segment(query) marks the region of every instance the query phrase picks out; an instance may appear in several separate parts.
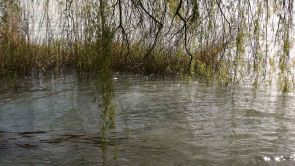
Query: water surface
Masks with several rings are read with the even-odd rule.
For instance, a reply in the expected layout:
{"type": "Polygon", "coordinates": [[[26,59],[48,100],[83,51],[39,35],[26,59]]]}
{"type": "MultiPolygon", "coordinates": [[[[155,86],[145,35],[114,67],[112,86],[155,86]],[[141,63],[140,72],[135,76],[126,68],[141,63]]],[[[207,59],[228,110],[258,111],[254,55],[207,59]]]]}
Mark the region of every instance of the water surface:
{"type": "Polygon", "coordinates": [[[294,96],[277,93],[274,89],[266,87],[262,90],[255,90],[250,86],[228,87],[208,86],[204,83],[196,81],[185,82],[168,79],[116,74],[110,78],[106,77],[88,78],[78,77],[74,74],[59,75],[40,75],[30,78],[15,80],[16,86],[7,86],[7,81],[1,82],[0,95],[0,165],[295,165],[295,129],[294,96]]]}

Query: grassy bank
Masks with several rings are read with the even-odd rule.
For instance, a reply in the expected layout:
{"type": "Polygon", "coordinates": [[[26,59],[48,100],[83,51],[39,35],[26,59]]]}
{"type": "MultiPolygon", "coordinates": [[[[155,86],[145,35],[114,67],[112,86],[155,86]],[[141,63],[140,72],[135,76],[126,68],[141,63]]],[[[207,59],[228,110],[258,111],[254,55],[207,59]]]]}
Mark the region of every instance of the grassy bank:
{"type": "Polygon", "coordinates": [[[24,74],[29,73],[32,69],[43,71],[53,70],[58,71],[64,70],[70,66],[75,67],[80,71],[93,73],[98,72],[105,66],[110,69],[117,72],[126,72],[147,74],[182,75],[196,75],[204,77],[209,77],[220,70],[220,63],[217,58],[217,54],[224,50],[220,47],[210,48],[195,53],[193,58],[191,67],[189,69],[190,58],[184,51],[178,50],[171,50],[163,46],[155,48],[148,56],[149,48],[139,44],[134,44],[127,48],[122,43],[112,42],[105,44],[103,42],[83,43],[79,42],[73,43],[62,41],[55,41],[48,44],[36,44],[28,43],[23,40],[12,40],[3,41],[0,47],[0,74],[11,73],[15,73],[24,74]]]}
{"type": "MultiPolygon", "coordinates": [[[[170,49],[163,46],[159,46],[152,51],[147,55],[150,50],[150,48],[138,43],[133,44],[128,48],[123,43],[106,40],[103,42],[69,42],[58,40],[54,41],[49,44],[39,44],[29,43],[24,40],[16,40],[13,38],[9,38],[10,40],[3,41],[0,46],[0,76],[9,75],[15,78],[20,75],[24,75],[29,74],[33,71],[50,72],[54,71],[59,72],[72,70],[73,68],[80,73],[93,74],[115,72],[136,73],[148,75],[156,75],[175,76],[182,78],[194,77],[204,79],[210,82],[217,81],[223,85],[240,81],[235,79],[235,75],[230,72],[236,67],[248,67],[245,63],[236,64],[229,61],[219,60],[224,52],[225,45],[223,44],[210,46],[194,52],[192,62],[189,68],[190,58],[185,51],[178,49],[170,49]]],[[[284,92],[288,92],[292,89],[293,81],[289,81],[288,77],[281,77],[285,75],[278,75],[277,82],[280,89],[284,92]]],[[[253,85],[257,86],[261,81],[258,79],[261,78],[265,81],[263,77],[254,78],[253,85]]],[[[226,46],[231,47],[230,44],[226,46]]]]}
{"type": "Polygon", "coordinates": [[[293,5],[274,2],[276,9],[272,9],[266,1],[255,1],[253,11],[248,3],[234,2],[229,6],[222,2],[212,2],[209,6],[207,1],[200,1],[196,2],[190,1],[123,1],[119,0],[71,1],[62,0],[58,1],[25,1],[14,0],[0,2],[0,74],[15,73],[26,74],[33,70],[44,71],[63,71],[70,66],[81,72],[88,73],[104,72],[106,70],[147,74],[174,75],[182,77],[200,77],[209,80],[217,80],[223,84],[246,82],[256,86],[267,79],[272,80],[272,74],[277,76],[278,85],[282,85],[283,91],[289,91],[293,80],[294,70],[291,65],[293,38],[289,37],[293,35],[293,5]],[[269,20],[281,20],[274,24],[269,20]]]}

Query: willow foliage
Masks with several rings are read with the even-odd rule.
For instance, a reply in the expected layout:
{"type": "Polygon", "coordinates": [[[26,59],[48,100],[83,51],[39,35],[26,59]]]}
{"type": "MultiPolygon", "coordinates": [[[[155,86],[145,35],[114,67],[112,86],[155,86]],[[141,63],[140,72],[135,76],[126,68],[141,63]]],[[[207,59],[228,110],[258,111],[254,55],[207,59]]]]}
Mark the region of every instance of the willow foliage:
{"type": "MultiPolygon", "coordinates": [[[[0,0],[0,26],[1,48],[6,44],[5,27],[19,27],[18,38],[22,38],[28,43],[34,43],[38,45],[49,45],[57,40],[61,41],[59,46],[69,54],[85,55],[79,58],[81,64],[90,61],[90,55],[97,55],[106,54],[105,50],[112,50],[115,46],[115,53],[119,53],[124,60],[129,67],[138,68],[146,62],[162,55],[166,61],[177,56],[179,51],[187,57],[185,71],[189,73],[205,74],[213,77],[219,73],[229,82],[237,82],[245,80],[251,80],[256,84],[266,79],[271,71],[271,64],[276,64],[281,82],[285,83],[292,79],[291,58],[294,32],[293,31],[294,0],[267,1],[263,0],[197,0],[153,0],[149,1],[141,0],[37,0],[28,1],[20,0],[0,0]],[[20,12],[17,17],[7,10],[16,4],[20,12]],[[21,20],[13,19],[7,20],[7,15],[16,18],[20,16],[21,20]],[[142,48],[140,53],[137,48],[142,48]],[[14,26],[15,21],[18,25],[14,26]]],[[[166,70],[171,69],[169,65],[166,70]]],[[[3,55],[1,60],[3,64],[3,55]]]]}

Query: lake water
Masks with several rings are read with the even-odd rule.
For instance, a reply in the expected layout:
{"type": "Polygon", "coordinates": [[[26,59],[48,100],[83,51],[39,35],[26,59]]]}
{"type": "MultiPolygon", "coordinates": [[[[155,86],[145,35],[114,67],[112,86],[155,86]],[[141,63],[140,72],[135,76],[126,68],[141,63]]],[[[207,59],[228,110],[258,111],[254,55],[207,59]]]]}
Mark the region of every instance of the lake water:
{"type": "Polygon", "coordinates": [[[291,94],[281,94],[269,86],[256,90],[250,86],[228,87],[209,86],[199,81],[176,81],[172,79],[152,78],[141,76],[116,74],[109,78],[84,78],[73,74],[57,75],[36,75],[31,78],[14,80],[15,86],[10,86],[8,81],[1,81],[0,94],[0,165],[142,165],[249,165],[295,165],[295,97],[291,94]]]}

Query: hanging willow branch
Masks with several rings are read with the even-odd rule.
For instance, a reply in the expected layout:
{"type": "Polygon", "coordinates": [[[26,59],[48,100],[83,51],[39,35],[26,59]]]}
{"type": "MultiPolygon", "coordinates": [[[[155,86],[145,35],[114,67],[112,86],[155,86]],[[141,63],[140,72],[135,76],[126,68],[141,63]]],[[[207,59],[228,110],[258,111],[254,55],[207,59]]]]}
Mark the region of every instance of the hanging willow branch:
{"type": "MultiPolygon", "coordinates": [[[[239,80],[247,74],[256,73],[255,76],[266,75],[270,66],[269,61],[274,58],[279,64],[280,70],[289,77],[292,42],[294,34],[294,7],[294,0],[243,0],[211,0],[152,0],[148,1],[136,0],[45,0],[41,3],[37,1],[13,0],[0,0],[0,38],[14,39],[10,36],[18,36],[20,42],[24,35],[30,43],[35,43],[34,47],[44,49],[45,55],[55,54],[54,58],[43,61],[52,64],[55,59],[62,64],[58,60],[68,59],[81,65],[95,66],[94,62],[100,61],[101,51],[106,44],[114,55],[120,54],[120,63],[132,68],[142,71],[149,67],[154,67],[151,71],[156,71],[157,59],[161,60],[160,64],[165,66],[162,70],[170,70],[172,63],[182,63],[182,68],[175,67],[175,73],[196,69],[198,74],[205,75],[221,72],[230,80],[239,80]],[[71,59],[73,53],[78,59],[71,59]],[[58,51],[67,57],[59,56],[58,51]],[[229,79],[232,75],[238,79],[229,79]]],[[[11,49],[15,50],[20,44],[12,41],[8,42],[1,42],[0,51],[11,49]]],[[[9,59],[5,55],[0,55],[0,60],[9,59]]],[[[18,58],[14,57],[10,59],[15,63],[18,58]]],[[[23,48],[16,51],[21,55],[23,48]]]]}
{"type": "MultiPolygon", "coordinates": [[[[126,32],[125,27],[124,29],[122,18],[123,20],[122,9],[122,4],[121,0],[118,0],[117,3],[119,6],[119,24],[117,28],[115,29],[121,29],[122,34],[123,38],[123,39],[126,43],[127,47],[127,56],[125,57],[129,56],[130,52],[130,43],[128,39],[128,34],[126,32]]],[[[122,52],[121,53],[122,55],[122,52]]]]}
{"type": "Polygon", "coordinates": [[[151,14],[146,10],[141,1],[141,0],[138,1],[139,6],[143,9],[144,13],[146,13],[158,26],[158,28],[154,39],[151,47],[144,56],[141,61],[141,62],[145,60],[151,53],[154,49],[156,45],[161,31],[163,27],[163,24],[158,20],[151,14]]]}
{"type": "Polygon", "coordinates": [[[187,53],[190,57],[189,65],[188,68],[188,72],[190,69],[192,64],[193,56],[189,50],[188,47],[187,35],[188,37],[187,32],[187,22],[183,16],[179,13],[182,6],[183,0],[180,0],[180,1],[176,10],[176,13],[175,14],[181,19],[183,23],[184,33],[184,46],[187,53]]]}

